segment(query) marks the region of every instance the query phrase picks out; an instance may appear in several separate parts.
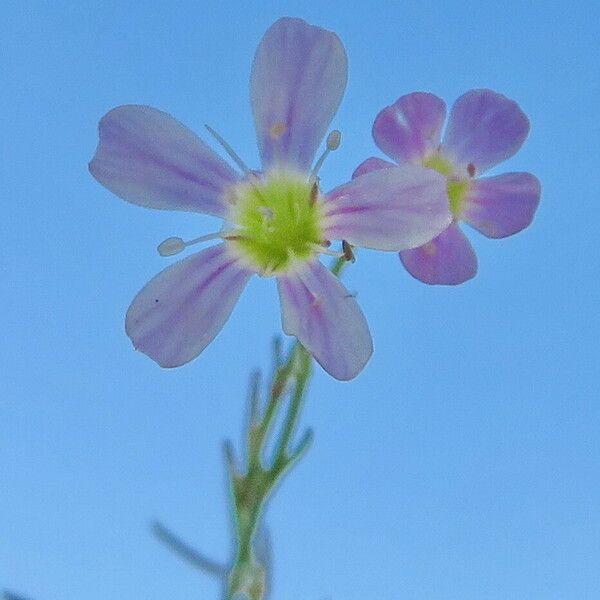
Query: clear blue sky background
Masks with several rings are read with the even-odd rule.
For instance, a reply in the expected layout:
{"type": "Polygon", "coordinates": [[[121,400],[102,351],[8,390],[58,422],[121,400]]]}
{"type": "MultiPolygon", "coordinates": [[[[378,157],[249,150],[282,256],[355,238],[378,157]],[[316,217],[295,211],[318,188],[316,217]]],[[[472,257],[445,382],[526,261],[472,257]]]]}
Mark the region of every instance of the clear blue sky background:
{"type": "Polygon", "coordinates": [[[495,170],[531,170],[543,183],[543,199],[533,226],[511,239],[494,241],[471,235],[481,263],[478,278],[458,288],[429,288],[406,275],[395,255],[363,252],[346,277],[369,319],[377,350],[361,377],[344,385],[316,372],[303,421],[316,429],[315,446],[278,493],[267,511],[276,551],[274,600],[555,600],[600,598],[599,275],[599,5],[595,2],[326,2],[63,2],[7,2],[0,23],[0,173],[2,264],[0,360],[0,585],[38,600],[217,599],[217,583],[187,567],[149,535],[147,523],[156,516],[215,558],[226,560],[231,547],[220,446],[223,439],[240,435],[249,370],[268,365],[268,340],[281,327],[274,281],[253,280],[222,333],[198,360],[179,370],[164,371],[133,349],[123,330],[124,311],[139,288],[170,261],[155,254],[156,243],[171,235],[191,237],[215,230],[218,222],[208,217],[152,211],[129,205],[108,193],[87,174],[87,163],[97,145],[96,121],[116,104],[145,103],[169,112],[198,132],[209,122],[254,166],[258,163],[248,97],[248,75],[255,47],[266,28],[281,15],[295,15],[338,32],[348,51],[351,80],[334,125],[343,131],[343,145],[321,172],[326,189],[346,180],[360,160],[377,152],[369,133],[376,112],[402,94],[417,90],[433,91],[450,102],[472,87],[490,87],[517,100],[532,120],[532,132],[520,154],[495,170]]]}

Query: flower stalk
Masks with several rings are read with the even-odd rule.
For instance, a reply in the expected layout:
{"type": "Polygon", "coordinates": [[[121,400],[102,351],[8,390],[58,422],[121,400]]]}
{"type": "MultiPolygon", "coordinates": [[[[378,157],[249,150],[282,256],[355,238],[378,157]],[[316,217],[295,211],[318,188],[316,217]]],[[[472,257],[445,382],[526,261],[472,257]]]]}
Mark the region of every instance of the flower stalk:
{"type": "MultiPolygon", "coordinates": [[[[232,499],[237,549],[233,566],[229,574],[228,583],[229,599],[240,594],[252,600],[264,600],[266,592],[266,565],[260,564],[253,547],[253,541],[267,502],[282,477],[301,457],[308,448],[312,439],[312,432],[308,429],[295,449],[289,449],[294,435],[312,370],[311,357],[299,342],[295,342],[283,362],[276,363],[267,402],[262,415],[259,406],[259,377],[252,378],[250,397],[250,417],[246,435],[247,466],[244,472],[237,467],[230,444],[226,445],[226,454],[232,499]],[[282,406],[284,398],[289,391],[290,398],[281,431],[276,441],[272,457],[267,461],[265,455],[274,421],[282,406]]],[[[275,360],[279,360],[276,343],[275,360]]]]}
{"type": "MultiPolygon", "coordinates": [[[[265,406],[261,409],[260,377],[257,372],[251,379],[249,397],[249,417],[245,438],[247,463],[245,469],[240,469],[236,462],[231,444],[227,442],[225,450],[232,499],[236,545],[235,559],[228,576],[228,600],[240,594],[251,600],[262,600],[266,597],[267,565],[261,564],[254,549],[254,538],[259,528],[266,504],[284,475],[295,465],[308,449],[313,438],[313,431],[308,428],[296,446],[292,446],[312,371],[312,357],[297,340],[283,358],[281,351],[281,341],[276,339],[273,350],[273,370],[265,406]],[[273,426],[287,395],[289,398],[281,429],[273,444],[273,449],[269,458],[267,449],[273,433],[273,426]]],[[[338,277],[347,260],[342,256],[333,264],[331,272],[338,277]]]]}

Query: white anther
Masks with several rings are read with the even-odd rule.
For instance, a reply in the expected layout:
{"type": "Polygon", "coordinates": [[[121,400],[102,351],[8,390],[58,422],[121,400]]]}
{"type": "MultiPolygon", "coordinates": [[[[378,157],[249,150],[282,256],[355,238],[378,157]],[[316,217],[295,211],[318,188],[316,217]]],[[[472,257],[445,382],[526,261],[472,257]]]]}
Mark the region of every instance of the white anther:
{"type": "Polygon", "coordinates": [[[315,164],[311,172],[310,178],[315,179],[326,158],[331,151],[337,150],[340,144],[341,140],[341,132],[338,130],[333,130],[328,136],[326,142],[326,148],[315,164]]]}
{"type": "Polygon", "coordinates": [[[158,253],[163,257],[170,256],[180,253],[185,248],[186,244],[181,238],[177,237],[170,237],[163,241],[157,248],[158,253]]]}
{"type": "Polygon", "coordinates": [[[231,232],[220,231],[222,232],[205,235],[189,241],[185,241],[178,237],[172,237],[168,238],[158,245],[157,250],[160,255],[164,257],[174,255],[179,253],[189,246],[206,241],[219,238],[225,239],[227,234],[231,232]]]}
{"type": "Polygon", "coordinates": [[[333,130],[327,137],[326,145],[328,150],[333,151],[337,150],[340,144],[341,140],[341,132],[338,130],[333,130]]]}

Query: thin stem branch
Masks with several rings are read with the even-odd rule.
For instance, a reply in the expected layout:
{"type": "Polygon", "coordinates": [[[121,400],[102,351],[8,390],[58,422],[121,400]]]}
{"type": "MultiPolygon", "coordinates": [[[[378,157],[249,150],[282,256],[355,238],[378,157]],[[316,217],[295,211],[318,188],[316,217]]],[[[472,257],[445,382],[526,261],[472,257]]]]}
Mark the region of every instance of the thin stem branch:
{"type": "Polygon", "coordinates": [[[299,350],[298,355],[298,366],[294,390],[286,417],[281,435],[273,459],[273,469],[279,474],[285,467],[289,459],[288,448],[296,428],[299,418],[311,372],[311,358],[307,351],[298,343],[299,350]]]}
{"type": "Polygon", "coordinates": [[[222,579],[227,573],[227,567],[216,562],[208,558],[193,548],[172,532],[168,528],[158,521],[154,521],[151,525],[152,532],[160,541],[193,566],[206,573],[222,579]]]}

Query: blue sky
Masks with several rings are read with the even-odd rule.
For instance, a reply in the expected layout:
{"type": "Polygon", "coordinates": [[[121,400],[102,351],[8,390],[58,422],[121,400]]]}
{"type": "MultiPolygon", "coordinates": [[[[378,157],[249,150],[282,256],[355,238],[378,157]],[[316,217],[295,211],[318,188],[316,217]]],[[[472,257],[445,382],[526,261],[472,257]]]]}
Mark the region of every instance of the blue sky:
{"type": "Polygon", "coordinates": [[[1,188],[5,216],[0,221],[3,248],[0,428],[0,585],[38,600],[218,598],[218,584],[179,561],[150,536],[147,522],[157,517],[216,559],[226,560],[231,546],[220,446],[223,439],[240,437],[247,377],[254,367],[267,367],[269,340],[281,328],[274,282],[254,279],[221,334],[199,359],[184,368],[165,372],[132,348],[123,330],[124,313],[137,290],[169,262],[155,254],[156,243],[174,234],[188,239],[216,229],[214,218],[147,210],[124,203],[97,184],[86,171],[97,142],[97,121],[109,108],[126,103],[148,104],[167,111],[201,134],[205,122],[216,128],[249,164],[258,165],[248,94],[248,75],[255,47],[266,28],[281,15],[298,16],[337,32],[346,46],[350,68],[349,86],[334,125],[343,131],[343,144],[322,169],[324,188],[344,182],[363,158],[378,153],[369,135],[375,113],[404,93],[426,89],[449,102],[470,88],[489,87],[516,99],[531,119],[533,129],[521,152],[495,171],[532,171],[543,182],[542,202],[532,227],[514,237],[496,242],[470,232],[481,266],[477,278],[458,288],[430,288],[409,277],[394,254],[363,252],[344,278],[369,319],[376,354],[358,379],[344,385],[317,371],[303,419],[317,431],[314,446],[269,506],[268,519],[276,549],[274,599],[323,600],[448,600],[595,599],[600,597],[600,409],[598,400],[600,268],[596,221],[599,183],[598,56],[599,4],[585,1],[569,7],[560,2],[400,3],[228,2],[123,3],[7,2],[0,24],[1,188]]]}

